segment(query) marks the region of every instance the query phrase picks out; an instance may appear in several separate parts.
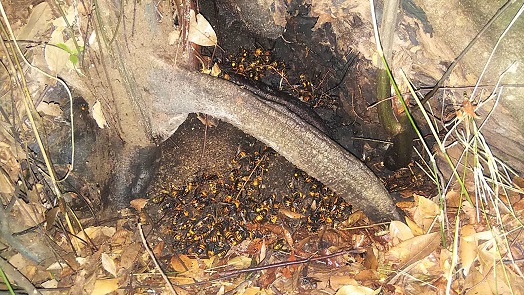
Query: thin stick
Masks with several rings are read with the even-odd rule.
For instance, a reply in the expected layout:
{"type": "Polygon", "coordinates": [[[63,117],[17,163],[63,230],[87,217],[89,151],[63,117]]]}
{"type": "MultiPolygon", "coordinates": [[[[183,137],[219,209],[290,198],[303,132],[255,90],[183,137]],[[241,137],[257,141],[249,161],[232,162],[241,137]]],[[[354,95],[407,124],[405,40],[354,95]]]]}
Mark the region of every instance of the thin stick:
{"type": "Polygon", "coordinates": [[[34,286],[22,273],[13,266],[6,260],[4,258],[0,257],[0,267],[7,276],[13,280],[23,289],[29,294],[43,295],[42,294],[38,289],[37,290],[34,286]]]}
{"type": "Polygon", "coordinates": [[[138,226],[138,227],[142,242],[146,250],[154,263],[157,270],[161,275],[166,283],[169,289],[172,293],[173,294],[177,295],[177,294],[171,283],[161,268],[152,251],[149,247],[146,240],[144,233],[143,232],[142,225],[139,221],[138,226]]]}
{"type": "Polygon", "coordinates": [[[346,250],[326,255],[315,257],[314,258],[312,254],[310,257],[293,261],[285,261],[267,265],[257,266],[245,269],[240,269],[223,272],[219,274],[222,277],[229,277],[233,275],[236,275],[244,273],[248,273],[273,268],[302,264],[315,261],[323,260],[343,255],[348,254],[357,254],[365,252],[365,250],[358,248],[354,249],[346,250]]]}

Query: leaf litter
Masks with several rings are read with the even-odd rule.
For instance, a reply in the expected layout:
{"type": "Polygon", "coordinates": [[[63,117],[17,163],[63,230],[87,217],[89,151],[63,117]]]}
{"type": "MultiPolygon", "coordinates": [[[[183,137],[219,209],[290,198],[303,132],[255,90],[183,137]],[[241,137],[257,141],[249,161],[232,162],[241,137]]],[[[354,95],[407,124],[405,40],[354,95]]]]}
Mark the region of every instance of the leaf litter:
{"type": "MultiPolygon", "coordinates": [[[[518,267],[503,267],[507,263],[522,260],[520,226],[508,215],[502,215],[506,233],[489,228],[488,224],[479,221],[465,210],[457,212],[461,226],[458,253],[452,253],[442,246],[442,239],[450,241],[452,233],[440,233],[440,219],[452,220],[454,215],[441,216],[439,205],[430,199],[414,194],[413,206],[405,210],[409,218],[407,225],[399,222],[391,222],[386,231],[379,231],[380,227],[373,226],[357,212],[341,221],[345,228],[323,226],[312,232],[293,232],[284,226],[254,224],[253,229],[265,231],[263,236],[244,239],[220,255],[204,255],[173,253],[159,235],[147,240],[179,294],[193,294],[198,291],[210,294],[223,294],[231,290],[241,294],[276,294],[275,290],[306,293],[325,292],[331,294],[376,294],[381,291],[402,294],[415,290],[433,294],[442,289],[441,277],[448,271],[449,262],[455,254],[463,266],[452,288],[473,294],[522,294],[524,283],[518,267]],[[273,241],[282,241],[278,246],[287,245],[284,249],[270,248],[273,241]],[[503,239],[511,239],[509,247],[501,247],[503,239]],[[365,249],[364,253],[351,253],[351,248],[365,249]]],[[[35,284],[65,294],[107,294],[119,289],[138,294],[164,290],[163,283],[144,250],[136,229],[137,219],[148,220],[144,213],[149,201],[143,200],[132,213],[124,212],[108,226],[87,226],[74,238],[56,234],[53,238],[57,246],[67,249],[69,238],[77,240],[81,245],[77,252],[60,253],[60,262],[36,264],[19,254],[4,252],[11,264],[35,284]]],[[[21,169],[18,161],[25,158],[23,150],[7,137],[2,135],[0,145],[1,174],[0,182],[2,193],[13,194],[21,169]]],[[[14,201],[11,218],[27,228],[43,223],[44,211],[53,209],[39,203],[40,193],[34,189],[31,203],[14,201]]],[[[33,39],[52,23],[51,14],[46,2],[35,7],[28,22],[18,35],[33,39]]],[[[190,30],[192,42],[204,46],[216,46],[216,35],[205,18],[193,12],[190,30]]],[[[69,53],[59,50],[46,51],[46,58],[49,68],[58,72],[70,62],[69,53]]],[[[53,103],[42,103],[39,110],[50,117],[59,117],[60,113],[53,103]]],[[[281,210],[282,217],[301,220],[308,217],[302,213],[281,210]]],[[[64,43],[62,32],[55,31],[55,43],[64,43]]],[[[463,197],[457,194],[446,198],[450,206],[455,205],[452,201],[463,197]]],[[[463,116],[477,117],[469,108],[465,107],[463,116]]],[[[517,195],[512,204],[522,204],[522,195],[517,195]]],[[[323,12],[323,22],[334,17],[323,12]]],[[[105,126],[101,112],[97,124],[105,126]]],[[[90,224],[90,220],[82,220],[83,224],[90,224]]],[[[154,224],[148,224],[150,234],[154,224]]]]}

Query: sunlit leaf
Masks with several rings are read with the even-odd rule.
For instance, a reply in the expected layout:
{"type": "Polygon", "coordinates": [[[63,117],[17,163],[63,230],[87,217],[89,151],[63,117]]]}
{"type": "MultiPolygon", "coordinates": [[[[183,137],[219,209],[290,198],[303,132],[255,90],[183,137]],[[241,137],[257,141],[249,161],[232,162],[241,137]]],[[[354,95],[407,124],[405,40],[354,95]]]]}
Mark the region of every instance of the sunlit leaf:
{"type": "Polygon", "coordinates": [[[250,266],[252,262],[252,260],[250,257],[244,256],[237,256],[229,260],[227,264],[230,265],[234,266],[235,268],[240,269],[246,268],[250,266]]]}
{"type": "Polygon", "coordinates": [[[13,193],[15,190],[15,188],[9,176],[1,166],[0,168],[0,193],[9,194],[13,193]]]}
{"type": "Polygon", "coordinates": [[[406,221],[406,223],[409,227],[413,235],[416,236],[422,235],[424,234],[424,230],[422,228],[409,218],[407,216],[406,221]]]}
{"type": "Polygon", "coordinates": [[[62,43],[60,43],[56,44],[57,47],[64,50],[65,51],[71,54],[72,53],[68,46],[66,44],[62,43]]]}
{"type": "Polygon", "coordinates": [[[141,212],[143,208],[144,208],[147,203],[149,199],[139,198],[140,199],[135,199],[131,201],[130,202],[130,206],[139,212],[141,212]]]}
{"type": "Polygon", "coordinates": [[[404,241],[414,237],[412,231],[409,227],[409,226],[399,221],[392,221],[389,228],[391,237],[393,238],[397,238],[402,241],[404,241]]]}
{"type": "Polygon", "coordinates": [[[114,291],[118,289],[118,279],[114,278],[115,279],[102,279],[96,280],[93,290],[94,291],[90,294],[93,295],[102,295],[107,294],[114,291]]]}
{"type": "Polygon", "coordinates": [[[215,46],[217,43],[217,38],[214,30],[207,20],[206,20],[204,16],[200,14],[195,15],[195,11],[190,9],[190,21],[188,37],[188,41],[196,44],[202,46],[215,46]]]}
{"type": "Polygon", "coordinates": [[[459,253],[460,261],[462,265],[464,275],[467,275],[472,264],[477,257],[477,240],[474,238],[467,239],[476,233],[473,225],[466,225],[462,227],[461,232],[459,247],[459,253]]]}
{"type": "Polygon", "coordinates": [[[96,122],[100,129],[101,128],[102,129],[106,127],[107,126],[107,122],[103,113],[101,104],[99,100],[97,100],[93,106],[92,109],[92,115],[96,122]]]}
{"type": "Polygon", "coordinates": [[[414,194],[416,205],[417,203],[416,209],[413,215],[413,218],[417,225],[419,225],[423,230],[427,232],[427,231],[433,223],[435,218],[440,212],[439,206],[432,201],[422,196],[414,194]]]}
{"type": "Polygon", "coordinates": [[[329,281],[329,285],[336,290],[344,286],[351,285],[358,285],[358,282],[352,277],[345,275],[331,275],[324,279],[330,280],[329,281]]]}
{"type": "Polygon", "coordinates": [[[63,33],[63,28],[56,28],[51,35],[51,38],[48,43],[57,45],[57,46],[53,46],[49,45],[45,47],[45,59],[48,66],[50,70],[56,72],[54,73],[59,74],[69,61],[70,53],[62,48],[58,46],[58,44],[64,44],[63,33]]]}
{"type": "Polygon", "coordinates": [[[386,254],[386,258],[403,266],[408,265],[415,262],[420,260],[426,257],[434,251],[440,245],[440,241],[438,233],[431,233],[426,235],[418,236],[403,242],[390,249],[386,254]]]}
{"type": "Polygon", "coordinates": [[[37,111],[43,114],[48,115],[54,117],[58,117],[62,115],[62,111],[59,104],[54,102],[48,102],[42,101],[37,107],[37,111]]]}
{"type": "Polygon", "coordinates": [[[116,265],[114,261],[108,254],[104,253],[102,253],[101,258],[102,265],[104,269],[115,277],[117,276],[116,267],[116,265]]]}
{"type": "Polygon", "coordinates": [[[376,294],[376,291],[367,287],[361,286],[348,285],[341,287],[336,293],[336,295],[369,295],[376,294]]]}
{"type": "Polygon", "coordinates": [[[175,255],[171,257],[171,259],[170,264],[174,271],[182,273],[183,272],[187,271],[192,268],[194,264],[198,265],[198,262],[194,259],[190,258],[186,255],[175,255]]]}

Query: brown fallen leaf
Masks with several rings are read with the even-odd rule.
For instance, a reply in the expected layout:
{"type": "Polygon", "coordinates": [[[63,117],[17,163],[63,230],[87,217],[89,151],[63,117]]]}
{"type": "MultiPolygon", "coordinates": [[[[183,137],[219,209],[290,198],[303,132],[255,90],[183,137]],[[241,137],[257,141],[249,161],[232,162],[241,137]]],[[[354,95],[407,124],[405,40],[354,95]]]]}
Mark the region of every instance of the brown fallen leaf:
{"type": "Polygon", "coordinates": [[[37,107],[37,111],[46,115],[54,117],[58,117],[62,115],[62,111],[59,104],[54,102],[48,102],[42,101],[37,107]]]}
{"type": "Polygon", "coordinates": [[[9,176],[1,166],[0,169],[0,193],[7,194],[12,194],[15,190],[15,189],[14,185],[9,176]]]}
{"type": "Polygon", "coordinates": [[[162,252],[164,248],[165,242],[163,241],[159,241],[159,242],[152,250],[153,252],[156,257],[160,257],[162,252]]]}
{"type": "Polygon", "coordinates": [[[227,265],[233,266],[236,269],[244,269],[250,267],[252,263],[252,258],[242,255],[238,255],[240,256],[233,257],[232,259],[228,260],[227,265]]]}
{"type": "Polygon", "coordinates": [[[361,271],[355,275],[355,279],[358,281],[376,281],[380,279],[380,277],[377,271],[369,269],[366,269],[361,271]]]}
{"type": "Polygon", "coordinates": [[[363,266],[367,268],[367,269],[376,270],[378,269],[378,260],[374,253],[373,248],[369,248],[366,250],[366,254],[365,258],[363,262],[363,266]]]}
{"type": "Polygon", "coordinates": [[[93,106],[91,112],[92,112],[92,116],[95,120],[99,128],[103,129],[104,128],[108,126],[107,122],[102,109],[102,105],[98,99],[93,106]]]}
{"type": "Polygon", "coordinates": [[[117,274],[116,265],[114,261],[108,254],[104,253],[102,253],[101,258],[102,265],[105,270],[115,277],[117,276],[117,274]]]}
{"type": "Polygon", "coordinates": [[[411,264],[421,260],[426,257],[434,251],[435,251],[440,244],[440,239],[438,233],[431,233],[426,235],[418,236],[403,242],[397,245],[391,249],[386,253],[386,259],[392,262],[399,264],[401,270],[402,269],[411,264]]]}
{"type": "Polygon", "coordinates": [[[201,46],[213,46],[217,45],[217,37],[214,30],[205,17],[201,14],[196,14],[194,10],[190,10],[189,30],[188,37],[188,41],[201,46]]]}
{"type": "Polygon", "coordinates": [[[343,275],[334,275],[329,277],[329,283],[331,287],[335,290],[339,289],[344,286],[347,285],[358,285],[358,283],[355,279],[350,277],[351,276],[343,275]]]}
{"type": "Polygon", "coordinates": [[[15,33],[18,40],[33,40],[37,35],[46,30],[50,26],[50,22],[53,18],[53,14],[52,10],[50,6],[47,2],[43,2],[33,7],[31,11],[29,18],[24,26],[23,26],[15,33]]]}
{"type": "Polygon", "coordinates": [[[194,263],[198,262],[194,259],[189,258],[187,255],[173,255],[170,262],[171,266],[175,272],[179,272],[181,273],[187,271],[191,268],[193,267],[194,263]]]}
{"type": "Polygon", "coordinates": [[[348,285],[342,287],[338,290],[337,291],[335,295],[368,295],[377,294],[374,290],[363,286],[358,286],[348,285]]]}
{"type": "Polygon", "coordinates": [[[407,225],[399,221],[392,221],[389,227],[390,235],[392,239],[398,239],[399,241],[403,241],[408,240],[414,237],[414,235],[411,228],[407,225]]]}
{"type": "Polygon", "coordinates": [[[468,225],[463,226],[460,232],[459,255],[463,270],[464,274],[466,277],[472,264],[477,257],[478,253],[477,249],[478,243],[477,239],[473,236],[476,232],[473,225],[468,224],[468,225]]]}
{"type": "Polygon", "coordinates": [[[141,199],[135,199],[130,202],[130,206],[139,212],[141,212],[143,208],[144,208],[148,201],[148,199],[144,199],[140,198],[141,199]]]}
{"type": "Polygon", "coordinates": [[[416,224],[420,226],[426,233],[432,225],[435,219],[440,213],[440,209],[438,205],[432,201],[422,196],[414,194],[415,201],[417,205],[416,209],[413,215],[413,218],[416,224]]]}
{"type": "Polygon", "coordinates": [[[93,291],[90,295],[102,295],[107,294],[114,291],[118,289],[118,279],[114,278],[115,279],[100,279],[96,280],[93,291]]]}
{"type": "Polygon", "coordinates": [[[119,266],[124,269],[130,269],[138,259],[139,255],[143,250],[142,249],[142,245],[138,243],[134,243],[130,245],[125,247],[124,248],[120,257],[120,262],[119,266]]]}
{"type": "Polygon", "coordinates": [[[424,230],[413,221],[409,218],[406,218],[406,223],[409,227],[410,228],[413,235],[416,236],[422,235],[424,234],[424,230]]]}

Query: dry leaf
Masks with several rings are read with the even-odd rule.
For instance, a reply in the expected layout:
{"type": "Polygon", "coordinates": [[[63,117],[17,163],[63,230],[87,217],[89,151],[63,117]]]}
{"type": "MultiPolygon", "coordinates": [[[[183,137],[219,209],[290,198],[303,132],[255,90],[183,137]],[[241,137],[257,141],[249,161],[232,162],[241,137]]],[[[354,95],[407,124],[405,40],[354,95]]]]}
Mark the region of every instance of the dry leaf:
{"type": "Polygon", "coordinates": [[[413,221],[409,218],[406,218],[406,223],[409,227],[414,236],[417,236],[425,234],[424,230],[413,221]]]}
{"type": "Polygon", "coordinates": [[[214,77],[218,77],[220,75],[221,71],[221,70],[217,63],[215,63],[211,69],[208,69],[203,66],[202,73],[213,76],[214,77]]]}
{"type": "Polygon", "coordinates": [[[107,294],[114,291],[118,289],[118,279],[114,278],[115,279],[102,279],[96,280],[93,291],[90,295],[102,295],[107,294]]]}
{"type": "Polygon", "coordinates": [[[63,262],[54,262],[46,268],[46,270],[51,271],[58,271],[68,267],[67,263],[63,262]]]}
{"type": "Polygon", "coordinates": [[[267,247],[264,239],[263,238],[261,248],[260,250],[259,259],[258,261],[263,261],[265,258],[267,254],[267,247]]]}
{"type": "Polygon", "coordinates": [[[399,221],[391,221],[389,229],[390,233],[390,237],[399,239],[400,241],[404,241],[410,239],[414,237],[414,235],[412,231],[409,226],[399,221]]]}
{"type": "Polygon", "coordinates": [[[441,249],[439,257],[440,265],[439,264],[440,269],[444,272],[449,272],[451,265],[452,256],[456,254],[452,254],[452,252],[446,249],[441,249]]]}
{"type": "Polygon", "coordinates": [[[211,71],[211,76],[216,77],[220,76],[221,70],[217,63],[215,63],[212,68],[211,71]]]}
{"type": "Polygon", "coordinates": [[[329,285],[334,289],[336,290],[346,285],[358,285],[358,282],[353,278],[347,275],[333,275],[328,277],[329,281],[329,285]]]}
{"type": "Polygon", "coordinates": [[[477,257],[477,239],[472,236],[476,233],[475,229],[474,229],[473,225],[466,225],[462,227],[460,233],[461,233],[460,237],[459,252],[460,261],[462,265],[464,274],[466,277],[472,264],[477,257]]]}
{"type": "Polygon", "coordinates": [[[164,248],[165,243],[162,239],[161,242],[160,240],[156,246],[152,249],[152,251],[155,256],[156,257],[160,257],[162,252],[164,248]]]}
{"type": "Polygon", "coordinates": [[[246,249],[247,253],[255,255],[260,252],[260,250],[262,246],[262,239],[260,238],[256,238],[252,240],[247,240],[243,241],[246,242],[248,244],[246,249]]]}
{"type": "Polygon", "coordinates": [[[186,255],[173,255],[170,262],[172,268],[177,272],[178,272],[182,273],[190,270],[194,268],[198,268],[198,261],[199,260],[190,258],[186,255]]]}
{"type": "Polygon", "coordinates": [[[347,219],[348,220],[343,221],[343,226],[348,227],[350,227],[357,222],[366,218],[366,215],[361,211],[355,211],[357,212],[353,212],[347,219]]]}
{"type": "Polygon", "coordinates": [[[0,193],[7,194],[12,194],[15,190],[14,184],[12,182],[7,172],[1,167],[0,168],[0,193]]]}
{"type": "Polygon", "coordinates": [[[63,49],[57,46],[52,46],[51,44],[55,45],[60,44],[65,44],[63,37],[63,33],[64,27],[57,27],[51,35],[51,39],[49,40],[49,44],[45,48],[45,59],[48,66],[50,70],[57,74],[58,74],[64,69],[66,65],[69,61],[70,53],[63,49]]]}
{"type": "Polygon", "coordinates": [[[52,208],[46,212],[45,217],[46,222],[45,229],[48,230],[52,229],[55,223],[56,218],[58,213],[60,209],[58,206],[52,208]]]}
{"type": "Polygon", "coordinates": [[[468,202],[464,202],[462,207],[462,211],[468,216],[468,222],[471,224],[475,224],[479,222],[477,214],[478,212],[476,206],[474,206],[470,203],[468,202]]]}
{"type": "Polygon", "coordinates": [[[378,268],[378,260],[376,256],[375,257],[374,249],[370,247],[366,251],[366,255],[364,260],[362,264],[364,264],[362,265],[368,269],[375,270],[379,269],[378,268]]]}
{"type": "Polygon", "coordinates": [[[435,250],[440,244],[440,239],[438,233],[431,233],[424,235],[415,237],[409,240],[403,242],[397,245],[391,249],[386,253],[386,259],[399,264],[401,268],[421,260],[426,257],[435,250]]]}
{"type": "Polygon", "coordinates": [[[476,268],[472,268],[465,280],[465,290],[468,290],[468,292],[464,294],[485,295],[491,295],[494,293],[490,289],[489,284],[484,275],[480,273],[476,268]]]}
{"type": "Polygon", "coordinates": [[[30,280],[33,279],[33,278],[36,273],[36,265],[27,258],[19,253],[18,253],[16,254],[15,254],[9,258],[9,263],[30,280]]]}
{"type": "Polygon", "coordinates": [[[485,244],[490,244],[490,242],[487,243],[484,243],[480,245],[478,252],[478,257],[480,268],[479,266],[479,271],[484,274],[492,268],[497,262],[499,258],[499,256],[496,252],[492,246],[491,249],[486,249],[486,247],[481,247],[485,244]]]}
{"type": "Polygon", "coordinates": [[[103,129],[104,128],[107,126],[107,122],[103,113],[101,104],[99,100],[97,100],[93,106],[92,109],[92,115],[96,122],[99,128],[103,129]]]}
{"type": "Polygon", "coordinates": [[[41,102],[37,107],[37,111],[46,115],[52,116],[53,117],[57,117],[62,116],[62,111],[59,104],[54,102],[41,102]]]}
{"type": "Polygon", "coordinates": [[[263,291],[260,287],[248,287],[248,288],[244,290],[243,295],[258,295],[267,294],[264,289],[263,291]]]}
{"type": "Polygon", "coordinates": [[[88,239],[84,236],[87,234],[92,241],[101,237],[105,240],[112,237],[116,231],[117,230],[113,227],[101,226],[95,226],[93,227],[89,227],[78,233],[78,236],[82,239],[86,240],[88,239]]]}
{"type": "Polygon", "coordinates": [[[65,18],[66,16],[67,22],[67,23],[62,16],[55,18],[52,23],[55,27],[62,28],[66,28],[68,23],[71,24],[75,22],[75,11],[73,6],[69,6],[65,12],[66,12],[65,18]]]}
{"type": "Polygon", "coordinates": [[[242,269],[247,268],[251,265],[252,261],[252,259],[246,256],[236,256],[228,261],[227,264],[230,265],[234,266],[237,269],[242,269]]]}
{"type": "Polygon", "coordinates": [[[32,203],[28,204],[21,200],[22,199],[17,199],[13,208],[16,209],[16,212],[19,212],[18,219],[17,220],[19,224],[23,224],[24,226],[31,227],[36,226],[44,221],[45,212],[45,208],[42,204],[36,203],[32,203]]]}
{"type": "Polygon", "coordinates": [[[58,281],[56,279],[52,279],[42,283],[41,286],[45,288],[49,288],[50,289],[59,287],[58,286],[58,281]]]}
{"type": "Polygon", "coordinates": [[[108,254],[104,253],[102,253],[101,258],[102,265],[104,269],[115,277],[117,276],[116,265],[114,261],[108,254]]]}
{"type": "Polygon", "coordinates": [[[197,119],[204,125],[208,127],[214,127],[218,126],[219,120],[210,115],[201,113],[197,113],[197,119]]]}
{"type": "Polygon", "coordinates": [[[34,7],[31,12],[31,14],[27,22],[16,34],[17,39],[22,40],[33,40],[39,33],[44,31],[48,28],[50,21],[53,17],[52,11],[47,2],[42,2],[34,7]]]}
{"type": "Polygon", "coordinates": [[[135,199],[130,202],[130,206],[139,212],[141,212],[143,208],[144,208],[148,201],[148,199],[135,199]]]}
{"type": "Polygon", "coordinates": [[[295,249],[294,248],[294,241],[291,233],[288,229],[283,226],[282,226],[284,238],[288,244],[291,250],[295,249]]]}
{"type": "Polygon", "coordinates": [[[377,294],[377,292],[372,289],[363,286],[359,286],[348,285],[341,287],[336,293],[336,295],[360,295],[358,294],[365,295],[370,295],[377,294]]]}
{"type": "Polygon", "coordinates": [[[190,23],[188,37],[188,41],[196,44],[202,46],[213,46],[217,45],[217,38],[214,30],[207,20],[206,20],[204,16],[200,14],[196,15],[194,10],[190,10],[190,23]]]}
{"type": "Polygon", "coordinates": [[[475,112],[475,108],[473,104],[468,100],[464,100],[462,108],[458,111],[457,112],[457,118],[460,119],[464,119],[470,117],[475,119],[479,119],[480,118],[475,112]]]}
{"type": "Polygon", "coordinates": [[[176,285],[183,285],[194,284],[195,282],[195,280],[194,279],[190,277],[177,276],[175,277],[170,279],[171,282],[176,285]]]}
{"type": "Polygon", "coordinates": [[[447,192],[445,198],[447,207],[458,207],[461,202],[463,199],[462,195],[459,192],[452,189],[447,192]]]}
{"type": "Polygon", "coordinates": [[[278,212],[283,215],[291,219],[300,219],[305,217],[304,215],[297,212],[294,212],[290,210],[281,208],[278,212]]]}
{"type": "Polygon", "coordinates": [[[170,45],[174,45],[180,38],[181,31],[179,30],[174,30],[170,32],[168,36],[168,44],[170,45]]]}
{"type": "Polygon", "coordinates": [[[354,278],[358,281],[378,281],[380,277],[379,276],[378,272],[375,270],[369,269],[365,269],[356,274],[354,278]]]}
{"type": "Polygon", "coordinates": [[[414,194],[415,201],[417,205],[414,213],[413,218],[417,225],[419,225],[426,233],[433,223],[436,217],[440,214],[440,210],[438,205],[432,201],[422,196],[414,194]]]}
{"type": "Polygon", "coordinates": [[[142,245],[137,243],[134,243],[124,248],[121,254],[119,266],[124,269],[129,269],[133,266],[134,262],[137,260],[139,253],[143,252],[142,248],[142,245]]]}

